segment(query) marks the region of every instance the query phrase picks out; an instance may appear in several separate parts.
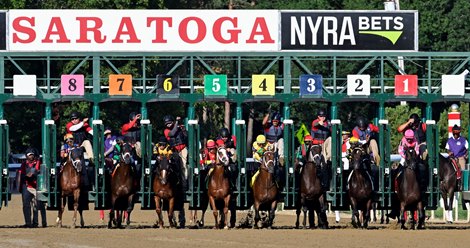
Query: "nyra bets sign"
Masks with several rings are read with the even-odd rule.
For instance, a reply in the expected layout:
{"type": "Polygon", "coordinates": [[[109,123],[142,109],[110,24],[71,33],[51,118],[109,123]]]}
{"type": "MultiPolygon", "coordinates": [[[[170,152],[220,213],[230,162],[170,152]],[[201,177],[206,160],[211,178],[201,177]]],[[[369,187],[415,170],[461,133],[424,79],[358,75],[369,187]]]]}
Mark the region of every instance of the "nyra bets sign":
{"type": "Polygon", "coordinates": [[[282,11],[281,14],[281,50],[340,50],[344,51],[349,50],[370,51],[374,50],[401,51],[418,51],[418,11],[282,11]]]}
{"type": "Polygon", "coordinates": [[[279,11],[275,10],[142,10],[9,10],[8,15],[8,51],[15,51],[138,51],[147,52],[179,52],[186,51],[190,52],[207,51],[221,52],[254,51],[279,51],[279,11]]]}

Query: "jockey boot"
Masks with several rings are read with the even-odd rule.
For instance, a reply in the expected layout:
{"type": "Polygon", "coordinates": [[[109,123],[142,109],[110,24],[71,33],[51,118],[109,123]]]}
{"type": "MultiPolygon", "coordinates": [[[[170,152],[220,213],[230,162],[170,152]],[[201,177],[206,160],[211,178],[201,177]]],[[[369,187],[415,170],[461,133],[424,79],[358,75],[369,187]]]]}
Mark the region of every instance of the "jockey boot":
{"type": "Polygon", "coordinates": [[[455,191],[461,191],[459,192],[463,191],[462,183],[462,179],[461,178],[456,180],[457,182],[457,190],[455,191]]]}

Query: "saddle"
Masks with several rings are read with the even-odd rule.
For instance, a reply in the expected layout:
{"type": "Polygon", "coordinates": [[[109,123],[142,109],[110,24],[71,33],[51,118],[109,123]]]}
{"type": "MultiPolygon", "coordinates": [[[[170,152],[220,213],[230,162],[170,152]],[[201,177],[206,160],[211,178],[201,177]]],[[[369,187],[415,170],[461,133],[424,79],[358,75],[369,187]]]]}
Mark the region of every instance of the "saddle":
{"type": "Polygon", "coordinates": [[[462,171],[461,173],[460,165],[458,163],[458,159],[454,157],[450,158],[450,159],[452,166],[453,164],[453,169],[454,169],[456,173],[456,177],[457,179],[461,179],[462,171]]]}

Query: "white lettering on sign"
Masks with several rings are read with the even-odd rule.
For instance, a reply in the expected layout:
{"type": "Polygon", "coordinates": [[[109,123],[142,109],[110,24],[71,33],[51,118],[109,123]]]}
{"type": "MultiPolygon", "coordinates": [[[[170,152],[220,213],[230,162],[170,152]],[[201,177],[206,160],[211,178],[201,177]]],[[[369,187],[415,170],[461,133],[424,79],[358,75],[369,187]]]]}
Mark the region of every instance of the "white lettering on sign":
{"type": "Polygon", "coordinates": [[[387,31],[392,31],[390,30],[396,31],[403,30],[404,26],[403,25],[403,17],[398,16],[394,17],[390,16],[359,16],[358,19],[358,29],[361,30],[387,31]]]}
{"type": "Polygon", "coordinates": [[[277,10],[232,11],[228,12],[223,10],[200,10],[196,12],[191,10],[57,10],[9,10],[9,51],[162,51],[166,52],[173,51],[278,51],[279,15],[277,10]]]}
{"type": "Polygon", "coordinates": [[[324,17],[320,16],[313,21],[312,16],[300,16],[300,25],[296,16],[291,16],[291,28],[290,41],[291,45],[295,45],[298,39],[300,45],[305,45],[307,32],[310,31],[312,35],[311,39],[312,41],[312,45],[318,45],[318,40],[317,38],[320,31],[323,35],[323,45],[329,45],[330,41],[332,45],[343,45],[347,40],[351,45],[355,45],[356,43],[352,21],[351,17],[347,16],[343,18],[340,26],[338,26],[338,18],[331,16],[326,16],[324,17]],[[309,30],[306,29],[305,21],[307,21],[309,30]],[[319,28],[322,26],[322,29],[319,28]]]}

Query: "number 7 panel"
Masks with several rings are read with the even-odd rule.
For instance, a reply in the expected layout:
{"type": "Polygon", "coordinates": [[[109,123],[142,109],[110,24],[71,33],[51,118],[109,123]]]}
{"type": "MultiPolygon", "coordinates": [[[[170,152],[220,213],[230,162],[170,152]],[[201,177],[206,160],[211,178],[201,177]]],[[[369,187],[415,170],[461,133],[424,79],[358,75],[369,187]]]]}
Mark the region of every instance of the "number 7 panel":
{"type": "Polygon", "coordinates": [[[109,95],[120,95],[131,96],[132,94],[132,75],[128,74],[110,74],[109,77],[109,95]]]}
{"type": "Polygon", "coordinates": [[[395,96],[417,96],[418,94],[418,87],[417,82],[418,84],[418,79],[417,75],[395,75],[395,96]]]}

